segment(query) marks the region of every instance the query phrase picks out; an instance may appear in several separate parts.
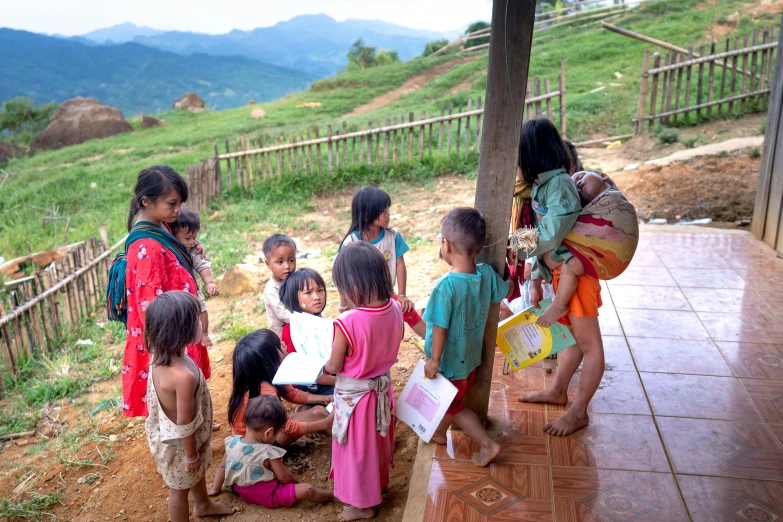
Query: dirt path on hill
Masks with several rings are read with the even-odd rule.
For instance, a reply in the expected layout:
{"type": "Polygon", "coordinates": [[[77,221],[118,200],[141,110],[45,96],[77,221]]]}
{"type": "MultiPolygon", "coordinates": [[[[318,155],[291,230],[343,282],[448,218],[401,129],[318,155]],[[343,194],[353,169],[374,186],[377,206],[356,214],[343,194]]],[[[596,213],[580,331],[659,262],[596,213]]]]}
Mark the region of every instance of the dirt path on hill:
{"type": "Polygon", "coordinates": [[[402,97],[421,88],[432,79],[443,74],[455,66],[464,63],[476,60],[478,56],[445,62],[424,73],[412,76],[407,80],[398,88],[378,96],[366,104],[359,106],[345,116],[357,115],[365,113],[384,107],[397,101],[402,97]]]}

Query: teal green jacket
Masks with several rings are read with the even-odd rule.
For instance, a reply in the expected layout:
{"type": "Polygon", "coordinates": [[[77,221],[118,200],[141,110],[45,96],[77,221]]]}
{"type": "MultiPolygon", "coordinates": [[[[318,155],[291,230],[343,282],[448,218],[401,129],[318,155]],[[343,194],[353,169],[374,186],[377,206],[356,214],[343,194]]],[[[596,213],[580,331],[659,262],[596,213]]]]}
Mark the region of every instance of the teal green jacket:
{"type": "Polygon", "coordinates": [[[536,215],[538,238],[537,248],[526,257],[533,258],[532,278],[551,282],[551,273],[542,258],[539,262],[538,257],[551,250],[551,259],[556,262],[564,262],[571,258],[572,254],[562,245],[562,241],[569,232],[576,222],[582,209],[579,193],[575,183],[563,168],[540,174],[532,188],[533,207],[536,215]]]}

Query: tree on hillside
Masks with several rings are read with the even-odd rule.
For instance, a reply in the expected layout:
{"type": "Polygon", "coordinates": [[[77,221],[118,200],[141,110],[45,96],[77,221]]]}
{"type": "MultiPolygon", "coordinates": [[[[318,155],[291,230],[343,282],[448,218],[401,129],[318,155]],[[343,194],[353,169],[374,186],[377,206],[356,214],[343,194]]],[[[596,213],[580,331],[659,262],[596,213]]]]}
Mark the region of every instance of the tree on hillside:
{"type": "Polygon", "coordinates": [[[400,61],[397,51],[386,51],[382,49],[376,54],[376,48],[365,45],[362,39],[358,39],[353,45],[348,53],[349,64],[348,65],[348,70],[363,69],[391,64],[400,61]]]}
{"type": "Polygon", "coordinates": [[[424,52],[423,52],[422,56],[428,56],[439,50],[445,46],[449,44],[448,39],[442,39],[436,40],[432,42],[428,42],[425,46],[424,52]]]}
{"type": "Polygon", "coordinates": [[[28,145],[34,135],[46,128],[59,106],[55,101],[36,107],[34,101],[27,97],[16,97],[3,103],[0,113],[0,135],[4,140],[17,145],[28,145]]]}
{"type": "MultiPolygon", "coordinates": [[[[465,30],[465,35],[491,27],[489,23],[481,21],[472,24],[465,30]]],[[[472,40],[470,40],[464,43],[464,48],[469,48],[489,43],[490,39],[488,33],[486,38],[479,38],[472,40]]]]}

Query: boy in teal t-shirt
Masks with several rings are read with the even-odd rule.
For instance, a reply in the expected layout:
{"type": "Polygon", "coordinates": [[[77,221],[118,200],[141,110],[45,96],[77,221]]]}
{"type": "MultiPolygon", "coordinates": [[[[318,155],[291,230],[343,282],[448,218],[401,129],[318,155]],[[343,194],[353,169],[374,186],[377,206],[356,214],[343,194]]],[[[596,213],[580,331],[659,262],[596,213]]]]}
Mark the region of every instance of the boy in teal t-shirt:
{"type": "Polygon", "coordinates": [[[483,339],[490,303],[499,303],[512,294],[512,287],[487,264],[475,264],[475,258],[482,250],[486,236],[486,223],[480,212],[471,208],[455,208],[444,217],[441,227],[442,244],[441,256],[451,267],[450,272],[438,280],[430,296],[423,318],[427,325],[425,354],[429,359],[425,366],[425,376],[433,379],[439,371],[454,384],[458,392],[432,440],[440,444],[446,444],[446,431],[453,420],[463,431],[481,446],[480,452],[473,457],[474,464],[482,467],[488,465],[500,451],[500,445],[490,438],[476,414],[464,406],[464,397],[473,384],[475,377],[475,370],[481,363],[483,339]]]}

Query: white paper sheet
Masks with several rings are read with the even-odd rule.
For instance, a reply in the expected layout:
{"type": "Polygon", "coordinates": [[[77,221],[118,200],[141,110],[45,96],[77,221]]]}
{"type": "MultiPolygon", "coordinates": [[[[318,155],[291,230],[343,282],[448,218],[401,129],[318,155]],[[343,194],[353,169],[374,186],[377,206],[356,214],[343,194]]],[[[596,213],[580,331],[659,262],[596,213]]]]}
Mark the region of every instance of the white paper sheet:
{"type": "Polygon", "coordinates": [[[326,361],[320,358],[306,355],[298,352],[294,352],[286,356],[283,360],[276,374],[273,379],[272,384],[277,385],[291,384],[292,385],[309,385],[314,384],[321,374],[326,361]]]}
{"type": "Polygon", "coordinates": [[[424,361],[420,360],[415,367],[399,398],[395,403],[393,413],[396,417],[410,426],[425,442],[429,443],[432,437],[457,393],[456,387],[447,379],[440,374],[434,379],[427,379],[424,375],[424,361]]]}
{"type": "Polygon", "coordinates": [[[333,321],[309,314],[295,312],[292,315],[290,325],[291,337],[297,352],[310,356],[317,357],[324,360],[328,360],[331,355],[331,351],[334,333],[334,326],[333,321]]]}

